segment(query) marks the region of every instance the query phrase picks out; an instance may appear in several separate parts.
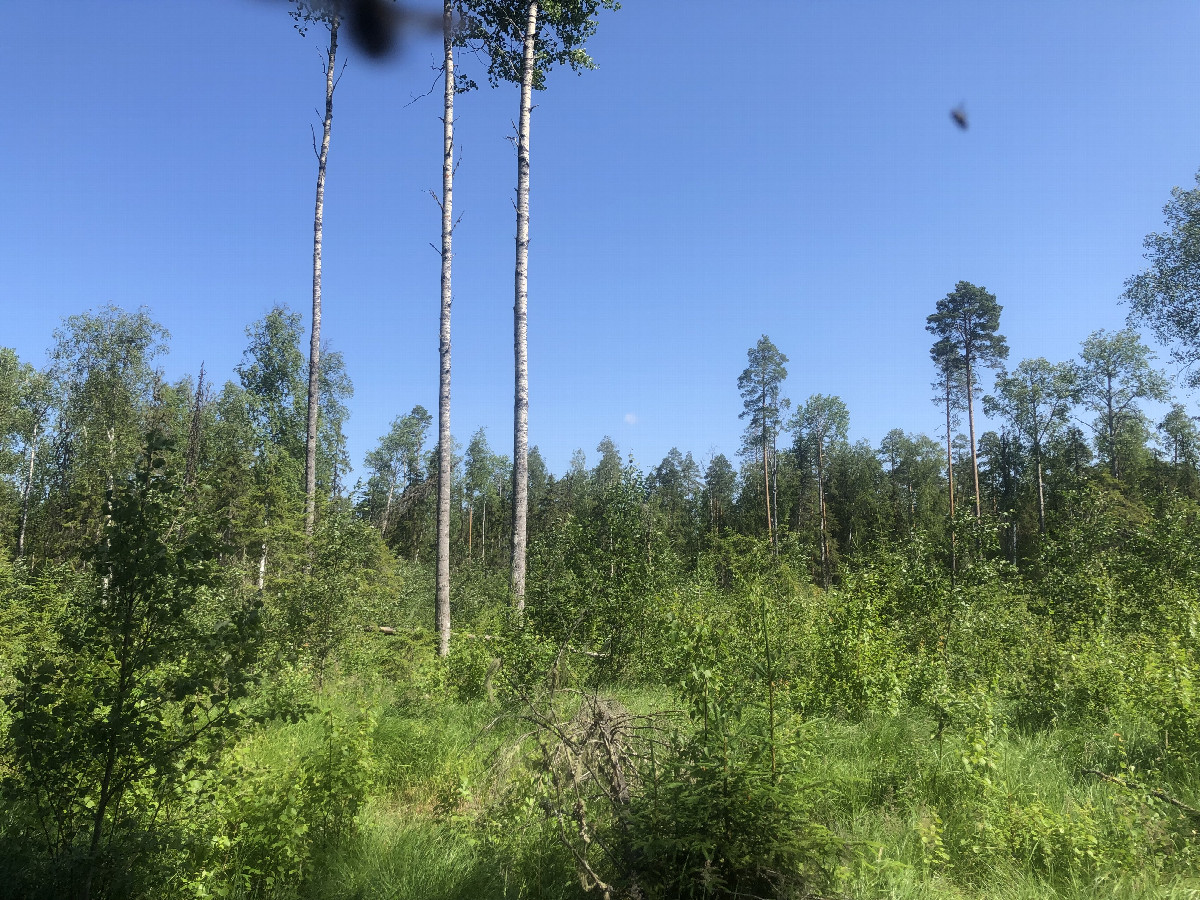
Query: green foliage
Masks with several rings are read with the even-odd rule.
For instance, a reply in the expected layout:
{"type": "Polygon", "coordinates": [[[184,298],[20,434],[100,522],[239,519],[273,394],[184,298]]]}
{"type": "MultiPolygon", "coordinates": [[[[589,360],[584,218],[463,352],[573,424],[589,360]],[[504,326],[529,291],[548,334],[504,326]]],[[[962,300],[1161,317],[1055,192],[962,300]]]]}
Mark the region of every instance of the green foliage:
{"type": "Polygon", "coordinates": [[[313,876],[319,858],[349,844],[357,833],[358,819],[373,783],[370,749],[374,718],[366,709],[349,718],[330,708],[319,715],[319,731],[310,723],[287,727],[267,740],[251,742],[239,747],[217,779],[195,787],[206,793],[212,806],[209,845],[193,863],[199,871],[189,890],[200,896],[246,896],[279,897],[294,896],[295,889],[313,876]]]}
{"type": "Polygon", "coordinates": [[[1102,329],[1093,333],[1084,341],[1080,353],[1081,363],[1076,368],[1077,392],[1084,405],[1096,415],[1096,445],[1101,457],[1108,461],[1112,477],[1119,478],[1134,465],[1138,451],[1143,449],[1145,441],[1144,418],[1138,401],[1147,400],[1165,401],[1168,395],[1168,381],[1163,375],[1152,368],[1150,361],[1154,356],[1133,329],[1128,328],[1109,335],[1102,329]]]}
{"type": "MultiPolygon", "coordinates": [[[[594,35],[597,27],[596,16],[600,9],[616,10],[620,5],[614,0],[551,0],[540,5],[534,56],[533,89],[545,89],[547,73],[551,67],[565,65],[576,71],[595,68],[583,44],[594,35]]],[[[463,8],[465,23],[461,31],[468,46],[478,46],[486,53],[488,78],[494,86],[501,81],[521,83],[523,43],[528,7],[526,0],[470,0],[463,8]]]]}
{"type": "Polygon", "coordinates": [[[373,596],[388,588],[386,552],[378,532],[364,522],[352,518],[348,511],[333,508],[320,520],[314,533],[313,548],[309,571],[285,580],[277,585],[278,597],[268,622],[274,643],[287,655],[300,661],[311,669],[318,686],[322,684],[328,670],[352,634],[361,634],[364,621],[369,620],[373,596]]]}
{"type": "Polygon", "coordinates": [[[783,412],[791,403],[781,396],[782,385],[787,376],[787,359],[764,333],[755,346],[747,351],[747,366],[738,379],[738,389],[743,401],[743,409],[738,418],[749,418],[743,435],[742,452],[748,456],[762,461],[765,456],[773,453],[779,432],[783,425],[783,412]]]}
{"type": "MultiPolygon", "coordinates": [[[[927,330],[947,344],[934,347],[935,360],[941,358],[951,359],[958,358],[964,371],[972,372],[976,364],[996,365],[1008,356],[1006,339],[998,333],[999,319],[1002,308],[996,301],[996,297],[983,288],[961,280],[952,292],[937,302],[936,311],[927,318],[927,330]]],[[[952,369],[957,366],[947,363],[952,369]]]]}
{"type": "MultiPolygon", "coordinates": [[[[1085,434],[1062,420],[1069,373],[1034,359],[1001,376],[988,406],[1011,421],[979,439],[983,510],[949,509],[943,445],[896,429],[876,448],[847,440],[835,397],[810,397],[796,447],[776,457],[770,415],[784,408],[774,385],[747,375],[755,451],[741,478],[721,455],[705,471],[676,447],[644,477],[606,436],[590,468],[581,451],[561,480],[532,465],[531,563],[524,616],[513,615],[503,554],[510,488],[506,463],[478,432],[454,481],[458,525],[451,598],[456,626],[448,660],[433,653],[428,414],[419,407],[397,421],[369,460],[371,472],[355,514],[338,496],[348,384],[334,354],[322,395],[321,510],[310,554],[301,527],[304,378],[299,318],[280,308],[252,327],[241,380],[212,397],[186,379],[168,385],[150,368],[161,334],[148,318],[113,311],[68,322],[52,384],[0,352],[0,523],[13,534],[30,450],[36,449],[27,552],[0,551],[0,896],[212,897],[579,897],[602,885],[641,896],[1175,896],[1200,873],[1194,810],[1200,802],[1200,575],[1193,422],[1180,405],[1160,425],[1166,455],[1152,458],[1136,395],[1159,376],[1140,364],[1087,373],[1113,400],[1093,391],[1103,466],[1094,466],[1085,434]],[[148,458],[137,465],[138,436],[150,424],[161,431],[148,458]],[[256,664],[260,603],[270,666],[256,664]],[[768,488],[777,533],[759,538],[768,488]],[[1037,527],[1039,463],[1045,486],[1044,538],[1037,527]]],[[[967,385],[963,348],[949,331],[934,348],[953,416],[967,385]]],[[[1119,356],[1150,358],[1125,334],[1089,338],[1084,362],[1119,356]]],[[[982,309],[977,362],[999,347],[982,309]]],[[[960,498],[971,449],[960,435],[954,452],[960,498]]]]}
{"type": "Polygon", "coordinates": [[[653,665],[645,654],[654,647],[654,610],[645,598],[653,597],[675,571],[676,559],[652,516],[641,475],[630,466],[594,500],[587,515],[573,516],[539,536],[532,545],[526,618],[535,635],[575,652],[590,652],[597,668],[611,677],[635,664],[653,665]]]}
{"type": "Polygon", "coordinates": [[[690,730],[674,734],[631,809],[627,851],[636,884],[649,897],[702,897],[781,896],[826,887],[835,877],[841,843],[811,817],[815,787],[806,774],[806,753],[777,719],[773,699],[775,674],[765,609],[761,623],[762,652],[755,667],[761,692],[756,709],[726,702],[726,680],[733,674],[712,629],[702,625],[677,631],[676,639],[684,643],[688,669],[679,685],[691,722],[690,730]]]}
{"type": "Polygon", "coordinates": [[[1191,368],[1188,378],[1190,386],[1200,385],[1200,368],[1195,367],[1200,358],[1200,320],[1195,312],[1200,306],[1200,285],[1196,278],[1198,248],[1196,236],[1200,215],[1200,173],[1197,174],[1197,187],[1186,191],[1179,187],[1172,188],[1171,199],[1163,209],[1167,232],[1149,234],[1144,241],[1145,255],[1150,264],[1147,270],[1126,280],[1124,298],[1130,305],[1130,323],[1150,325],[1159,341],[1172,346],[1171,357],[1186,369],[1191,368]]]}
{"type": "Polygon", "coordinates": [[[86,896],[104,854],[114,845],[138,840],[145,813],[160,805],[190,769],[201,764],[239,720],[238,702],[250,689],[258,635],[258,605],[228,598],[215,567],[217,547],[208,524],[188,513],[175,475],[165,468],[166,441],[153,434],[136,478],[116,491],[110,501],[103,539],[92,554],[93,576],[69,596],[48,646],[28,647],[7,702],[12,719],[7,739],[12,768],[4,783],[5,796],[28,816],[28,834],[68,884],[77,880],[86,896]]]}

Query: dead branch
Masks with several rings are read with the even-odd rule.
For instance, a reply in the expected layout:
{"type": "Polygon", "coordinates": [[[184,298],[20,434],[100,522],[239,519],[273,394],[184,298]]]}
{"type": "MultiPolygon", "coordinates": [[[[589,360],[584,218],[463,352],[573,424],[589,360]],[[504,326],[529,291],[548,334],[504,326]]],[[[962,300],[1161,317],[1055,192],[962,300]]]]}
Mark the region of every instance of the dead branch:
{"type": "Polygon", "coordinates": [[[1103,780],[1120,786],[1128,790],[1136,792],[1142,792],[1168,803],[1194,817],[1200,818],[1200,810],[1185,803],[1171,796],[1160,790],[1152,788],[1129,779],[1119,778],[1094,769],[1085,769],[1083,773],[1095,776],[1103,780]]]}

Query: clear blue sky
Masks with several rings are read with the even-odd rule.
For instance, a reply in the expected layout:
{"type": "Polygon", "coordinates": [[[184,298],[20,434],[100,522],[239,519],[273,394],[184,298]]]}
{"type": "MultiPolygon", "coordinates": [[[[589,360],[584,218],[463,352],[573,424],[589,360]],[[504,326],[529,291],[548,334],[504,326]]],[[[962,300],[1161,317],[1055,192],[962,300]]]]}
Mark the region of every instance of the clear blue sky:
{"type": "MultiPolygon", "coordinates": [[[[1200,4],[1180,2],[859,2],[629,0],[603,19],[591,47],[598,71],[553,73],[533,115],[530,309],[531,439],[560,474],[577,446],[589,453],[606,433],[647,468],[673,447],[735,454],[741,429],[736,380],[757,337],[766,332],[790,359],[787,397],[835,392],[849,404],[852,437],[876,441],[892,427],[937,434],[925,318],[960,278],[997,293],[1014,363],[1024,357],[1071,358],[1089,331],[1123,325],[1122,281],[1141,267],[1141,238],[1158,227],[1172,185],[1191,185],[1200,161],[1200,4]],[[963,101],[971,129],[960,133],[947,113],[963,101]]],[[[173,334],[166,375],[196,374],[203,359],[212,378],[233,378],[248,324],[281,302],[309,315],[314,164],[310,133],[324,94],[317,35],[297,36],[281,1],[224,0],[205,2],[46,0],[5,8],[9,85],[0,147],[6,186],[0,229],[0,342],[39,365],[62,317],[104,304],[148,308],[173,334]]],[[[323,336],[345,356],[356,390],[348,433],[356,465],[397,415],[419,403],[436,410],[439,213],[427,191],[440,187],[440,97],[408,102],[431,87],[440,41],[421,39],[401,59],[376,65],[353,53],[337,94],[327,191],[323,336]]],[[[454,434],[463,443],[483,424],[496,451],[511,452],[512,301],[515,87],[486,88],[459,99],[454,329],[454,434]]]]}

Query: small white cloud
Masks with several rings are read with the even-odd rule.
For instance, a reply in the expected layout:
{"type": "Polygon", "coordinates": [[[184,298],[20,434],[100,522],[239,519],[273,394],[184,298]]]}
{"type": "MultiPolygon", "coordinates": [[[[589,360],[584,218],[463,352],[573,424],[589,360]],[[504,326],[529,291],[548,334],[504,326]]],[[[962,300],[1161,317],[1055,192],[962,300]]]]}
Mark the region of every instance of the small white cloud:
{"type": "Polygon", "coordinates": [[[628,425],[634,425],[638,423],[638,418],[636,414],[629,412],[624,415],[624,422],[628,425]]]}

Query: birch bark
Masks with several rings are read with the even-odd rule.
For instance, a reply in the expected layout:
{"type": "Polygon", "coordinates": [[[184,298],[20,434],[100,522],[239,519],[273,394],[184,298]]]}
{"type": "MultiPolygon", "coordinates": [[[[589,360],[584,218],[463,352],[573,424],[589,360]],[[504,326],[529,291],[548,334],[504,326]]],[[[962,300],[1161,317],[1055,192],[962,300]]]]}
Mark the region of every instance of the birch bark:
{"type": "Polygon", "coordinates": [[[528,366],[527,329],[530,155],[529,151],[531,103],[538,22],[538,1],[533,0],[528,5],[523,52],[520,116],[518,130],[518,168],[514,327],[515,378],[513,490],[511,552],[511,587],[517,611],[523,611],[526,575],[528,489],[528,366]]]}
{"type": "Polygon", "coordinates": [[[312,309],[312,325],[310,342],[305,470],[306,505],[305,510],[305,538],[310,544],[315,522],[316,478],[316,455],[319,391],[322,270],[323,211],[327,158],[330,141],[333,107],[333,96],[337,81],[335,73],[339,19],[335,14],[329,21],[329,40],[326,67],[326,98],[322,141],[319,149],[314,219],[312,309]]]}
{"type": "Polygon", "coordinates": [[[36,451],[38,436],[38,423],[34,422],[29,451],[29,462],[26,481],[22,495],[21,513],[16,552],[18,558],[23,556],[32,483],[35,469],[36,451]]]}
{"type": "Polygon", "coordinates": [[[450,626],[450,533],[451,457],[452,443],[450,421],[451,377],[451,339],[452,269],[453,113],[455,86],[453,47],[453,0],[444,0],[443,9],[444,76],[442,217],[440,327],[439,337],[438,484],[436,531],[435,619],[439,638],[439,656],[446,657],[449,652],[450,626]]]}

